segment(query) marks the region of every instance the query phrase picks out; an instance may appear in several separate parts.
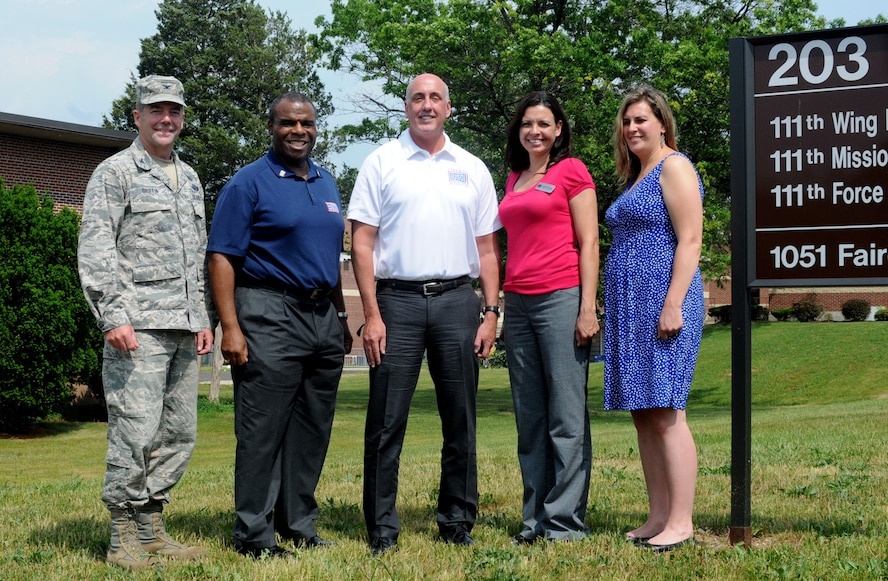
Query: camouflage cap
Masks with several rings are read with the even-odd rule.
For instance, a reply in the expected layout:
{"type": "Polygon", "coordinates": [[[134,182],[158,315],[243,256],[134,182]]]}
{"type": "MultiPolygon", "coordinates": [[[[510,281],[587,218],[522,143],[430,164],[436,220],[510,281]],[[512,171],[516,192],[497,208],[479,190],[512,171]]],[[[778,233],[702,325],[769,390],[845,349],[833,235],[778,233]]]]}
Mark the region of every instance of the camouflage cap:
{"type": "Polygon", "coordinates": [[[137,104],[141,104],[145,105],[160,102],[172,102],[185,106],[184,95],[184,89],[182,83],[174,77],[166,76],[150,75],[139,80],[137,84],[137,104]]]}

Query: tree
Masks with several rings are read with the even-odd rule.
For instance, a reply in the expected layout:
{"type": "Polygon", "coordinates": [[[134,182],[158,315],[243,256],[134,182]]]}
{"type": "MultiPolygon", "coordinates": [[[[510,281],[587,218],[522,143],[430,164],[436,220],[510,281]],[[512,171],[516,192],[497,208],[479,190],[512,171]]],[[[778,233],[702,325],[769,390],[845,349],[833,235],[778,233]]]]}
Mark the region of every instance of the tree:
{"type": "MultiPolygon", "coordinates": [[[[178,152],[198,173],[211,202],[221,188],[238,169],[264,155],[270,144],[267,128],[267,108],[280,92],[291,90],[301,91],[315,103],[321,121],[333,113],[331,98],[318,77],[316,64],[320,54],[303,30],[292,31],[289,18],[279,12],[268,14],[252,0],[163,0],[157,9],[158,33],[142,40],[138,75],[159,74],[175,76],[183,82],[186,98],[186,122],[178,144],[178,152]]],[[[105,126],[135,130],[132,117],[137,79],[133,76],[123,96],[114,102],[110,116],[104,118],[105,126]]],[[[322,136],[312,157],[324,160],[331,140],[322,136]]]]}
{"type": "Polygon", "coordinates": [[[0,179],[0,246],[4,249],[0,256],[0,431],[21,431],[47,415],[61,411],[73,398],[72,383],[79,382],[88,383],[98,376],[102,337],[81,291],[77,271],[76,251],[80,216],[66,207],[55,213],[53,200],[38,195],[33,186],[15,186],[8,190],[0,179]]]}
{"type": "MultiPolygon", "coordinates": [[[[365,95],[366,120],[340,129],[343,139],[352,142],[393,137],[404,129],[402,100],[408,80],[420,72],[435,72],[449,84],[454,112],[447,129],[453,140],[485,160],[499,185],[505,182],[505,129],[517,102],[530,90],[546,90],[558,96],[569,116],[574,133],[574,154],[586,163],[596,182],[600,208],[606,208],[620,192],[614,174],[611,143],[616,113],[623,93],[641,81],[650,82],[669,96],[679,124],[679,147],[694,160],[706,187],[703,271],[715,279],[728,275],[730,236],[728,39],[733,36],[781,33],[826,26],[811,0],[647,0],[607,2],[588,0],[332,0],[332,21],[319,19],[320,34],[314,41],[326,52],[329,66],[378,82],[384,95],[365,95]]],[[[607,248],[608,234],[602,233],[603,251],[607,248]]]]}

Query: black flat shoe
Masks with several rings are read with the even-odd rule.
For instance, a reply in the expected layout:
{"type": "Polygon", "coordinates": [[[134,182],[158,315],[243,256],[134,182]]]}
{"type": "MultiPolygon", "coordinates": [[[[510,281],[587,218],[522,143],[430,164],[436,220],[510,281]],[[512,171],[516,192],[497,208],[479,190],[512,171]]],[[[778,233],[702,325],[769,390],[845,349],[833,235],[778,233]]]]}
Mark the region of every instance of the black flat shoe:
{"type": "Polygon", "coordinates": [[[537,540],[537,537],[527,537],[521,534],[517,534],[509,538],[511,543],[518,546],[534,544],[537,540]]]}
{"type": "Polygon", "coordinates": [[[647,543],[651,537],[636,537],[626,535],[625,539],[627,542],[637,546],[647,543]]]}
{"type": "Polygon", "coordinates": [[[371,555],[378,556],[388,553],[393,552],[397,550],[397,539],[390,537],[372,537],[370,541],[370,545],[371,555]]]}
{"type": "Polygon", "coordinates": [[[235,547],[238,554],[258,559],[284,558],[285,559],[294,557],[293,553],[277,545],[270,547],[235,547]]]}
{"type": "Polygon", "coordinates": [[[636,546],[642,547],[656,553],[665,553],[684,546],[691,546],[696,545],[695,537],[691,537],[675,543],[662,545],[657,544],[653,544],[646,542],[640,543],[636,546]]]}
{"type": "Polygon", "coordinates": [[[297,549],[303,549],[322,548],[335,546],[336,542],[324,539],[316,535],[310,538],[304,538],[294,539],[294,544],[297,549]]]}

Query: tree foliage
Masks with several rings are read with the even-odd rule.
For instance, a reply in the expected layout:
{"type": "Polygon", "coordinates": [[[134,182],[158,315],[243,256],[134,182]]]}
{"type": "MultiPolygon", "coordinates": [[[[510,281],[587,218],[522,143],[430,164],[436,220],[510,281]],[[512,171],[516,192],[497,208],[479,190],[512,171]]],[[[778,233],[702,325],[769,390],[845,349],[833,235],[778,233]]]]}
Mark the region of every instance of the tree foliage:
{"type": "Polygon", "coordinates": [[[52,412],[60,412],[73,398],[72,382],[87,383],[98,375],[102,338],[83,296],[78,279],[76,256],[79,216],[67,207],[55,213],[53,200],[38,195],[33,186],[14,186],[8,190],[0,179],[0,246],[4,249],[0,256],[0,431],[21,431],[52,412]]]}
{"type": "MultiPolygon", "coordinates": [[[[267,128],[267,109],[273,99],[283,91],[296,90],[305,94],[316,104],[320,122],[333,112],[332,102],[317,74],[318,52],[304,30],[293,31],[289,18],[279,12],[268,14],[252,0],[163,0],[157,9],[158,31],[154,36],[142,39],[137,77],[153,74],[172,75],[183,81],[187,105],[184,129],[178,143],[178,152],[198,173],[210,200],[214,199],[222,187],[236,171],[264,154],[270,144],[267,128]]],[[[135,130],[132,117],[137,79],[134,75],[126,89],[125,94],[114,102],[110,116],[105,118],[105,126],[135,130]]],[[[313,158],[324,160],[330,140],[320,137],[313,158]]]]}
{"type": "MultiPolygon", "coordinates": [[[[812,0],[403,0],[332,0],[332,20],[319,19],[320,34],[317,41],[326,53],[329,67],[356,74],[364,81],[377,81],[384,95],[364,95],[365,121],[341,128],[341,136],[351,143],[393,137],[404,129],[402,100],[408,80],[420,72],[434,72],[449,84],[454,111],[447,130],[453,140],[485,160],[499,185],[505,183],[505,129],[518,101],[530,90],[545,90],[555,94],[566,108],[574,133],[574,154],[585,162],[596,181],[600,208],[605,208],[620,194],[613,168],[612,139],[615,116],[623,94],[640,82],[650,82],[669,96],[679,127],[679,146],[695,163],[707,189],[703,270],[711,278],[720,278],[729,272],[730,223],[728,41],[730,37],[791,32],[836,25],[816,16],[812,0]]],[[[607,246],[607,232],[603,232],[603,248],[607,246]]]]}

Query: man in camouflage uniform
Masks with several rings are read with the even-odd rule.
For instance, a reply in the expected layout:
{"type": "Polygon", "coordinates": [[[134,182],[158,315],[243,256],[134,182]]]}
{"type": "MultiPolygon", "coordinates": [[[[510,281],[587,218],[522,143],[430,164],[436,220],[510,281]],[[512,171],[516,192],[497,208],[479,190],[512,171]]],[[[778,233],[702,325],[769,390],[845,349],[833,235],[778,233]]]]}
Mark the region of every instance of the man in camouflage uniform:
{"type": "Polygon", "coordinates": [[[84,294],[105,336],[103,378],[108,414],[108,444],[103,500],[111,512],[111,540],[106,561],[125,568],[142,569],[158,563],[157,554],[180,559],[193,559],[205,554],[204,548],[187,546],[172,539],[163,528],[162,511],[172,489],[186,469],[196,439],[197,355],[209,353],[213,340],[205,290],[206,225],[203,191],[196,173],[173,153],[174,143],[184,124],[184,89],[176,78],[151,75],[138,81],[134,120],[139,132],[131,146],[99,164],[89,181],[85,196],[78,251],[79,273],[84,294]]]}

